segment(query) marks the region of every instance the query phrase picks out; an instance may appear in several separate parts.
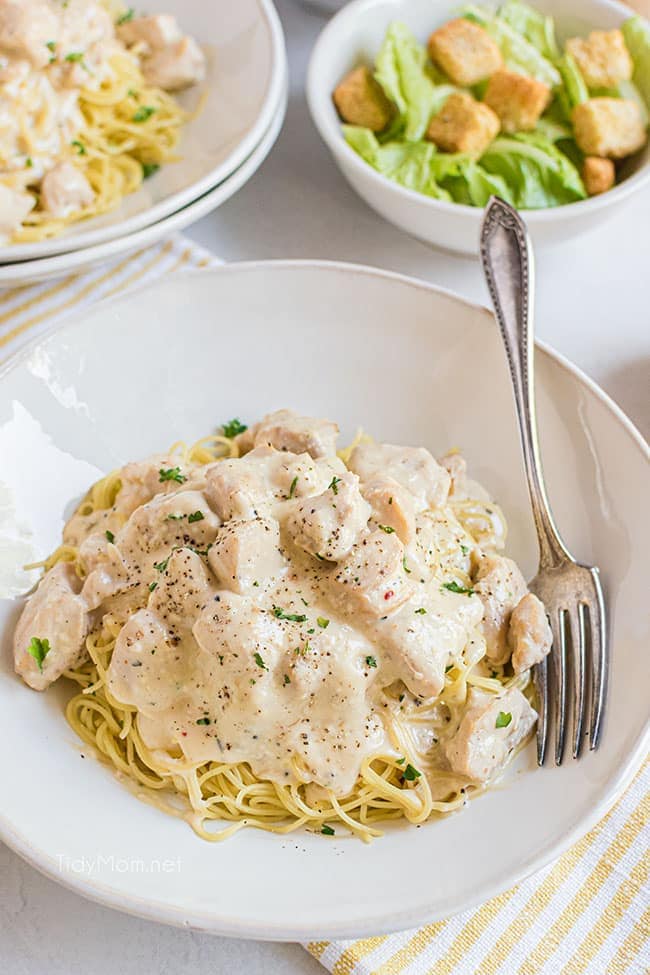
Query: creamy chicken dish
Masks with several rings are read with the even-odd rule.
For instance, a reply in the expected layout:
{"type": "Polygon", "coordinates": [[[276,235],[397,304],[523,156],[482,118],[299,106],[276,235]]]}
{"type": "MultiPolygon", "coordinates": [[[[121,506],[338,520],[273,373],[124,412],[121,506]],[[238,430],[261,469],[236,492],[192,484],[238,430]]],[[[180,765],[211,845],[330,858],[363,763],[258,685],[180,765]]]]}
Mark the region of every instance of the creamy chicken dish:
{"type": "Polygon", "coordinates": [[[29,242],[58,234],[72,221],[108,211],[172,157],[186,114],[167,92],[177,91],[204,79],[206,58],[195,40],[183,33],[173,16],[158,14],[137,17],[133,10],[100,0],[0,0],[0,242],[29,242]]]}
{"type": "Polygon", "coordinates": [[[188,818],[200,834],[215,839],[247,824],[283,832],[304,824],[330,835],[343,825],[367,839],[377,834],[376,821],[404,817],[416,823],[464,804],[467,795],[493,781],[531,731],[537,718],[529,688],[530,669],[550,651],[551,635],[543,605],[529,592],[518,566],[503,554],[507,529],[499,508],[468,474],[462,455],[453,452],[436,461],[426,448],[377,443],[364,436],[337,455],[337,424],[280,410],[248,429],[233,420],[222,436],[125,466],[94,487],[64,529],[63,542],[17,623],[14,644],[16,670],[33,689],[43,690],[63,674],[83,688],[68,705],[68,719],[84,739],[166,808],[188,818]],[[232,824],[214,833],[208,820],[232,820],[232,824]]]}

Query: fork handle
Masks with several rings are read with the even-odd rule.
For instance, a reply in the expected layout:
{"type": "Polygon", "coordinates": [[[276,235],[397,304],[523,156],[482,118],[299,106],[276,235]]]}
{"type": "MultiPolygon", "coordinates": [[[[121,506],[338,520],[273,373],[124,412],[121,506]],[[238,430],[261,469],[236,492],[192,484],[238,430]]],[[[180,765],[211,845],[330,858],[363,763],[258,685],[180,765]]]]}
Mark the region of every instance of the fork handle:
{"type": "Polygon", "coordinates": [[[541,567],[553,566],[570,556],[557,530],[549,504],[544,483],[539,448],[535,406],[533,357],[534,353],[534,267],[531,243],[525,224],[515,209],[499,198],[493,196],[487,205],[481,229],[480,252],[482,266],[506,349],[513,387],[525,468],[539,544],[541,567]]]}

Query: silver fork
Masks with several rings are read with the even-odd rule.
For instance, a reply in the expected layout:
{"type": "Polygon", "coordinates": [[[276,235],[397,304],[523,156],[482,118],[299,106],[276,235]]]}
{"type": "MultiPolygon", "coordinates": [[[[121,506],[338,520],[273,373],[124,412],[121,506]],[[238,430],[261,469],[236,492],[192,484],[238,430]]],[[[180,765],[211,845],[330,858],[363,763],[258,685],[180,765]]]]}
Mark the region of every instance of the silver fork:
{"type": "Polygon", "coordinates": [[[573,758],[580,756],[587,710],[589,714],[589,740],[591,750],[598,746],[601,735],[609,666],[605,606],[598,568],[582,565],[573,558],[560,536],[549,505],[541,467],[535,410],[533,317],[534,273],[532,248],[525,225],[515,209],[500,199],[492,196],[486,209],[481,230],[480,252],[483,269],[507,353],[514,393],[526,474],[540,550],[539,572],[528,586],[545,604],[553,636],[551,654],[532,671],[540,705],[537,736],[538,764],[543,765],[552,722],[555,717],[555,763],[560,766],[563,758],[567,728],[573,710],[573,758]],[[569,685],[573,688],[573,707],[569,703],[569,685]]]}

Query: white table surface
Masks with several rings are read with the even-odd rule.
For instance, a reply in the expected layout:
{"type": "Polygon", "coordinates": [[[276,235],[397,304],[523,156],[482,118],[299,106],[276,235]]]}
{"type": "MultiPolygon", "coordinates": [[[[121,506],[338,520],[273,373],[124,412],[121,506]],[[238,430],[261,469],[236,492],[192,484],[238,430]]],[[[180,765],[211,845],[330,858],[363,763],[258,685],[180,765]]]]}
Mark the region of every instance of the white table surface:
{"type": "MultiPolygon", "coordinates": [[[[312,126],[302,90],[309,52],[323,20],[293,0],[279,0],[278,5],[286,32],[291,72],[291,95],[286,124],[276,146],[258,174],[234,199],[190,229],[188,235],[227,260],[294,257],[339,259],[379,266],[427,279],[475,300],[487,301],[477,262],[433,250],[410,238],[380,219],[347,187],[312,126]]],[[[299,946],[235,941],[173,929],[119,914],[86,901],[48,881],[0,844],[0,970],[7,975],[113,975],[167,975],[241,973],[248,975],[316,975],[324,970],[299,946]]],[[[647,437],[650,431],[650,190],[622,215],[589,236],[540,253],[537,263],[538,299],[537,333],[541,337],[586,370],[620,405],[647,437]]]]}

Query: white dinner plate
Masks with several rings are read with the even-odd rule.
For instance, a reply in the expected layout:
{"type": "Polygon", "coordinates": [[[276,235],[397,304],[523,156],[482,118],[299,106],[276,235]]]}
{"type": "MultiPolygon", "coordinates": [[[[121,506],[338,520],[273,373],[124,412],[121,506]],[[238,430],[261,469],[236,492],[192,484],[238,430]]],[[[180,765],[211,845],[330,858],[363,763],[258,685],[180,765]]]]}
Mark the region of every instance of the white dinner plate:
{"type": "Polygon", "coordinates": [[[204,97],[200,111],[184,128],[178,151],[179,160],[164,166],[135,193],[125,197],[119,207],[109,213],[72,225],[60,236],[46,241],[0,247],[0,264],[46,257],[86,248],[136,232],[178,211],[225,180],[250,156],[277,114],[282,97],[286,67],[286,58],[283,31],[272,0],[209,0],[156,0],[149,10],[174,14],[183,30],[195,36],[206,52],[208,67],[206,82],[179,94],[179,102],[189,110],[196,108],[204,97]]]}
{"type": "Polygon", "coordinates": [[[39,260],[34,260],[0,267],[0,289],[36,283],[70,274],[89,270],[113,258],[150,245],[173,232],[178,232],[200,219],[223,204],[247,183],[260,167],[276,141],[282,128],[287,106],[287,78],[286,72],[280,104],[269,128],[258,145],[244,163],[227,179],[194,202],[164,219],[140,231],[86,249],[39,260]]]}
{"type": "MultiPolygon", "coordinates": [[[[185,823],[141,802],[103,765],[84,753],[61,713],[69,689],[62,684],[41,695],[17,680],[10,661],[11,634],[22,601],[5,599],[0,608],[0,769],[0,837],[27,860],[57,880],[101,903],[158,920],[234,936],[297,940],[356,936],[410,927],[465,909],[501,891],[556,857],[598,820],[627,785],[647,748],[648,639],[647,581],[649,465],[647,448],[631,424],[594,384],[550,349],[537,347],[538,408],[550,497],[567,542],[578,557],[601,568],[611,616],[612,672],[602,746],[579,761],[537,769],[532,742],[500,785],[457,814],[417,827],[394,824],[373,844],[300,832],[285,837],[245,830],[223,844],[205,844],[185,823]]],[[[510,552],[530,575],[535,571],[536,549],[503,350],[491,314],[448,293],[398,275],[347,265],[284,262],[235,265],[175,278],[92,311],[29,347],[0,374],[0,485],[4,515],[4,585],[27,586],[19,567],[25,559],[42,556],[57,544],[64,519],[91,480],[121,463],[163,449],[179,438],[195,439],[234,415],[249,421],[281,405],[339,420],[344,442],[362,425],[379,438],[443,450],[461,446],[475,475],[494,492],[510,520],[510,552]]]]}

